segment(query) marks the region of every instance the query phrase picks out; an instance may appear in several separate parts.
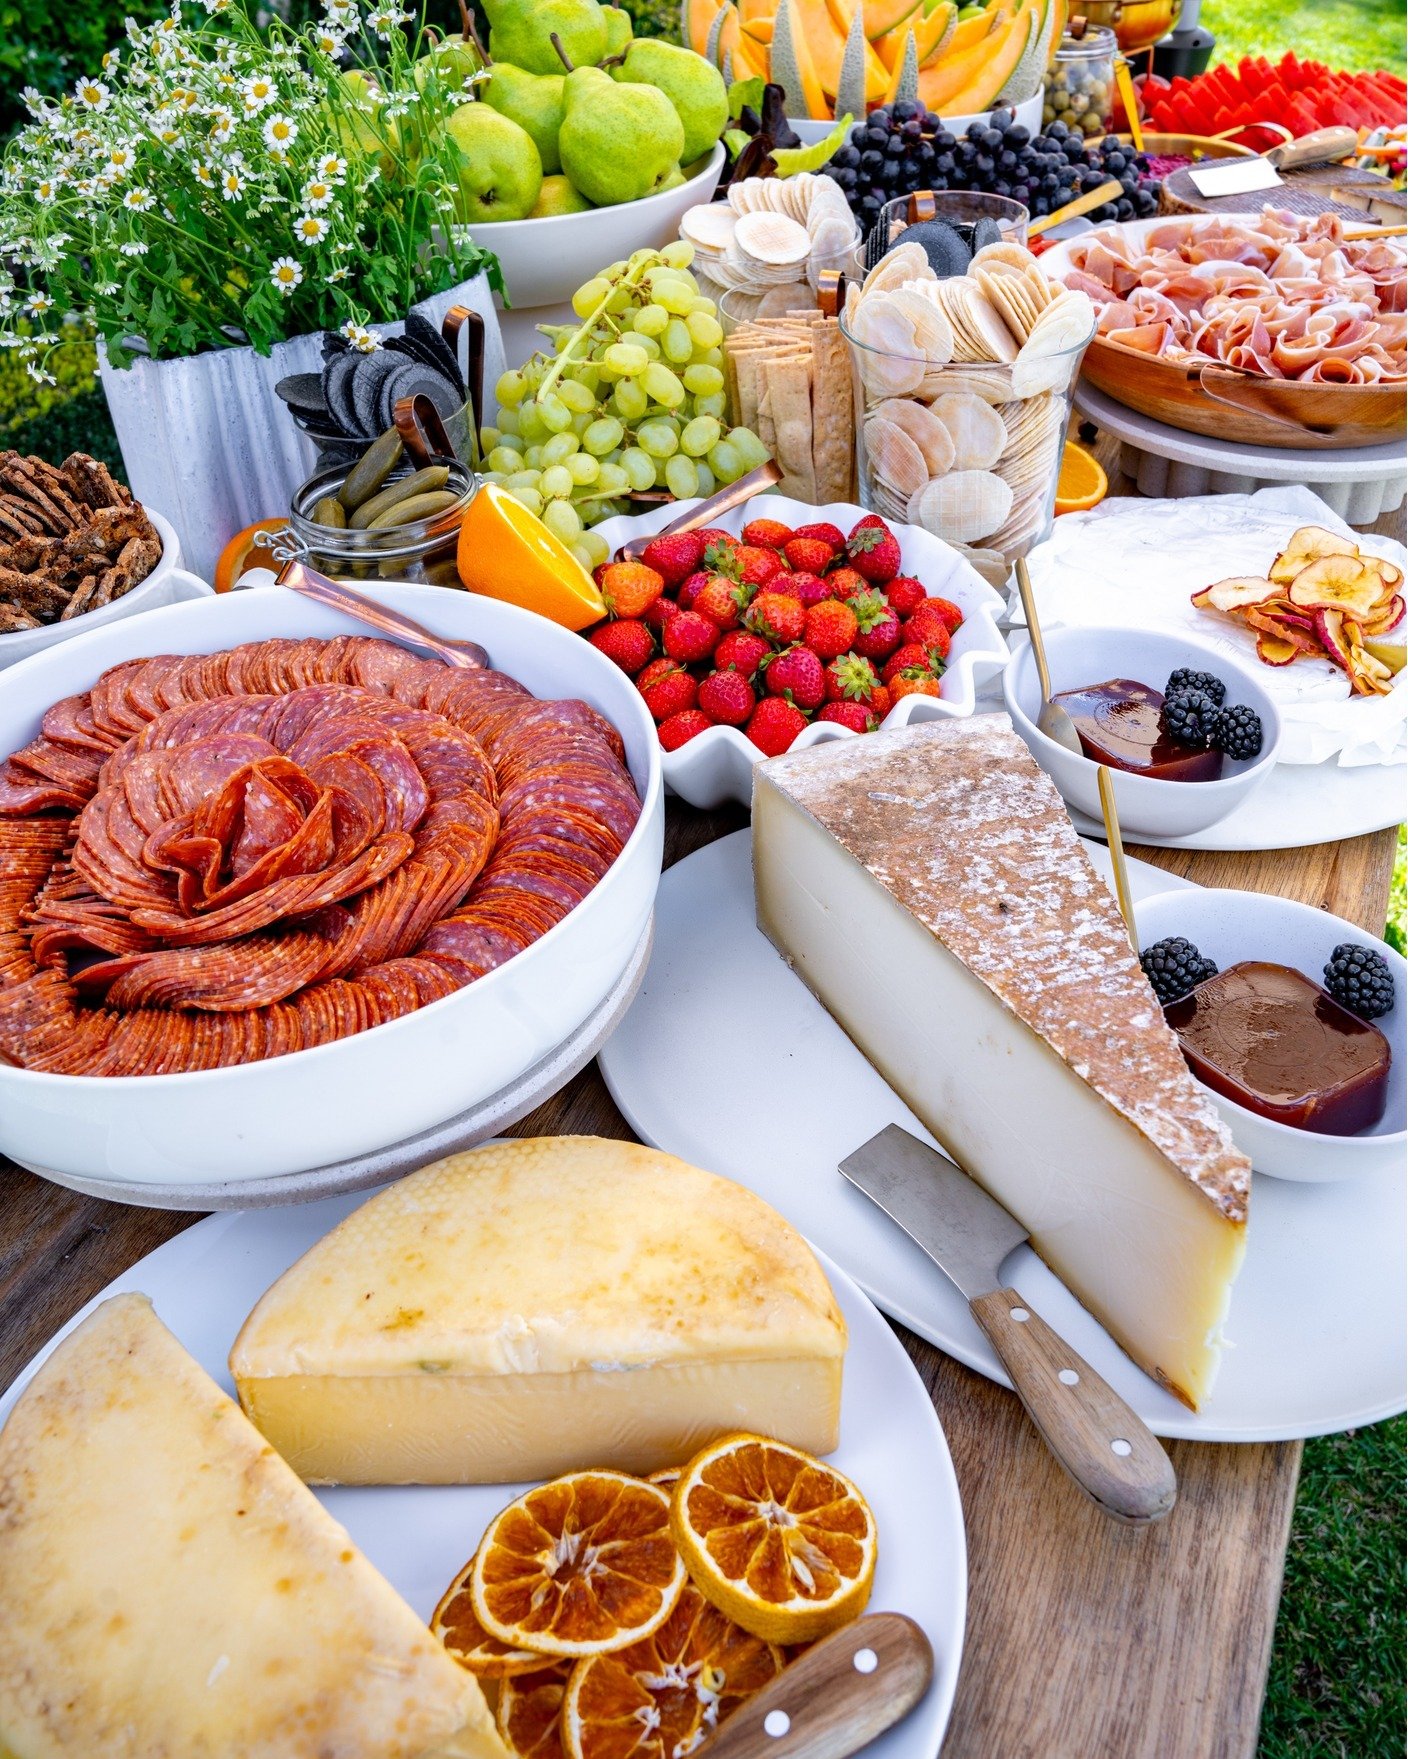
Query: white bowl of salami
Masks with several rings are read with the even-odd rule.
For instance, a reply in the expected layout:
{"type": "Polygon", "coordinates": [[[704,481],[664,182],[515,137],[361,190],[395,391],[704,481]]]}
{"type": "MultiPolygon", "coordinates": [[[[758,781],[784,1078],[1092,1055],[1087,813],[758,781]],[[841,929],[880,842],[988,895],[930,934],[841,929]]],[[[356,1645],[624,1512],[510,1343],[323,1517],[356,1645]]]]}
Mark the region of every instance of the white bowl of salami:
{"type": "Polygon", "coordinates": [[[478,1104],[535,1065],[580,1027],[615,986],[648,925],[662,860],[663,786],[654,725],[631,681],[578,637],[528,612],[464,593],[391,585],[365,589],[445,635],[482,642],[498,672],[463,672],[375,638],[346,618],[275,587],[177,605],[76,637],[9,672],[1,712],[0,810],[0,1151],[57,1173],[155,1185],[273,1178],[386,1148],[478,1104]]]}

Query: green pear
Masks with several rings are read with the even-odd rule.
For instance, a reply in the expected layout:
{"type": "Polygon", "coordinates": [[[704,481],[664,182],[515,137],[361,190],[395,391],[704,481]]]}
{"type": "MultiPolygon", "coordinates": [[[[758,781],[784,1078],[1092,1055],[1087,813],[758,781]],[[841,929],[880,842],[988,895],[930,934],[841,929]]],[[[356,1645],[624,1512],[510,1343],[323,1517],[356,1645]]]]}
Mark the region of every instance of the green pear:
{"type": "Polygon", "coordinates": [[[659,193],[664,191],[682,186],[686,181],[685,175],[678,163],[670,171],[659,185],[655,193],[659,193]]]}
{"type": "Polygon", "coordinates": [[[633,39],[633,26],[631,15],[621,6],[609,4],[603,7],[608,39],[607,56],[613,57],[623,54],[633,39]]]}
{"type": "Polygon", "coordinates": [[[565,175],[558,174],[544,177],[539,197],[529,217],[536,218],[569,214],[592,210],[592,203],[578,192],[565,175]]]}
{"type": "Polygon", "coordinates": [[[634,201],[657,190],[680,160],[684,139],[683,125],[671,101],[655,86],[617,82],[597,67],[580,67],[565,78],[564,118],[558,139],[563,169],[577,190],[599,208],[634,201]]]}
{"type": "Polygon", "coordinates": [[[561,168],[558,138],[562,120],[565,74],[532,74],[508,63],[495,62],[489,82],[482,89],[483,100],[501,114],[515,122],[531,136],[538,149],[544,174],[558,173],[561,168]]]}
{"type": "Polygon", "coordinates": [[[527,72],[543,75],[564,72],[564,65],[551,39],[555,33],[573,68],[597,64],[607,53],[608,31],[603,7],[595,0],[485,0],[485,10],[490,21],[490,54],[496,63],[507,62],[527,72]]]}
{"type": "Polygon", "coordinates": [[[475,45],[459,36],[439,43],[416,60],[412,70],[417,89],[423,93],[434,80],[443,92],[465,90],[464,81],[482,69],[483,61],[475,45]]]}
{"type": "Polygon", "coordinates": [[[458,106],[446,121],[446,131],[460,158],[458,186],[454,202],[457,218],[470,224],[523,219],[534,209],[543,181],[542,161],[532,137],[518,124],[485,103],[475,101],[458,106]]]}
{"type": "Polygon", "coordinates": [[[400,145],[400,135],[396,121],[381,115],[382,94],[373,82],[359,70],[346,70],[337,75],[338,96],[323,100],[323,108],[330,116],[334,132],[343,152],[349,159],[376,156],[382,173],[389,176],[395,167],[394,156],[400,145]]]}
{"type": "Polygon", "coordinates": [[[706,60],[688,49],[657,39],[633,40],[622,63],[611,70],[611,77],[619,82],[652,86],[662,91],[677,111],[684,131],[684,145],[679,157],[682,164],[689,164],[712,149],[728,121],[728,93],[721,73],[706,60]]]}

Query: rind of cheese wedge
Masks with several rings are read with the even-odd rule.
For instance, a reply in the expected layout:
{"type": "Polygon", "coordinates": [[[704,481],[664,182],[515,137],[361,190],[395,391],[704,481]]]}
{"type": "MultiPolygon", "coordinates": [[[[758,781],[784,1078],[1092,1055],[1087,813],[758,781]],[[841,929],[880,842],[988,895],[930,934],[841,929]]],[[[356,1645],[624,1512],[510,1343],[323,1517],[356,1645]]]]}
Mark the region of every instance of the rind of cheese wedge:
{"type": "Polygon", "coordinates": [[[588,1464],[640,1473],[682,1463],[708,1441],[738,1430],[761,1430],[816,1454],[836,1446],[846,1327],[823,1271],[805,1241],[774,1211],[744,1187],[637,1144],[568,1136],[499,1143],[438,1162],[375,1195],[322,1239],[260,1298],[236,1340],[229,1361],[245,1411],[299,1473],[312,1482],[508,1482],[547,1477],[588,1464]]]}
{"type": "Polygon", "coordinates": [[[188,1355],[139,1294],[110,1298],[60,1344],[18,1400],[0,1436],[0,1746],[20,1759],[498,1759],[508,1759],[476,1680],[459,1667],[229,1399],[188,1355]]]}
{"type": "Polygon", "coordinates": [[[991,714],[822,745],[773,760],[754,773],[754,865],[759,925],[849,1035],[947,1150],[1029,1229],[1035,1249],[1140,1365],[1195,1410],[1205,1401],[1218,1362],[1220,1331],[1244,1248],[1250,1168],[1193,1078],[1136,959],[1111,894],[1090,865],[1055,789],[1003,715],[991,714]]]}

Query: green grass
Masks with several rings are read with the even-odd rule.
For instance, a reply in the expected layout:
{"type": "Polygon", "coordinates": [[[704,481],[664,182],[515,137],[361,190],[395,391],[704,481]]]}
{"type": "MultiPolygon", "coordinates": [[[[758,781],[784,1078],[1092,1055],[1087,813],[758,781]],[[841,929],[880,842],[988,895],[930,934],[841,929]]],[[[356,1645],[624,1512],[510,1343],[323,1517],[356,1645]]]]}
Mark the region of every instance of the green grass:
{"type": "Polygon", "coordinates": [[[1301,58],[1320,60],[1338,69],[1357,70],[1384,68],[1402,70],[1405,41],[1403,0],[1275,0],[1205,0],[1200,21],[1216,38],[1214,61],[1236,60],[1245,55],[1263,55],[1276,60],[1289,49],[1301,58]]]}

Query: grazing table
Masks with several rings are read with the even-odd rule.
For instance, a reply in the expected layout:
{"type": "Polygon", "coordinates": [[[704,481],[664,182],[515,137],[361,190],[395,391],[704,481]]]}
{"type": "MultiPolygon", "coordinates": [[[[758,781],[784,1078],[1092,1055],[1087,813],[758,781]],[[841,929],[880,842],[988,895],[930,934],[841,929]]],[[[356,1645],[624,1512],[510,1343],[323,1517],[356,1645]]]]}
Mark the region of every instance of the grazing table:
{"type": "MultiPolygon", "coordinates": [[[[963,1497],[969,1552],[970,1604],[964,1661],[944,1759],[1250,1759],[1255,1751],[1302,1445],[1169,1444],[1181,1488],[1170,1518],[1147,1532],[1118,1527],[1087,1504],[1056,1465],[1013,1396],[896,1325],[943,1421],[963,1497]]],[[[141,1257],[200,1219],[192,1214],[119,1206],[53,1186],[0,1158],[0,1390],[78,1308],[141,1257]]],[[[1395,838],[1386,831],[1333,844],[1257,853],[1210,853],[1131,847],[1128,853],[1202,884],[1265,891],[1328,909],[1378,936],[1385,920],[1395,838]]],[[[582,1133],[631,1138],[594,1063],[513,1129],[513,1135],[582,1133]]],[[[741,807],[703,813],[670,801],[665,864],[748,823],[741,807]]],[[[1131,492],[1117,473],[1115,444],[1097,445],[1115,494],[1131,492]]],[[[1402,513],[1379,520],[1371,530],[1402,537],[1402,513]]]]}

